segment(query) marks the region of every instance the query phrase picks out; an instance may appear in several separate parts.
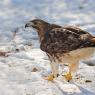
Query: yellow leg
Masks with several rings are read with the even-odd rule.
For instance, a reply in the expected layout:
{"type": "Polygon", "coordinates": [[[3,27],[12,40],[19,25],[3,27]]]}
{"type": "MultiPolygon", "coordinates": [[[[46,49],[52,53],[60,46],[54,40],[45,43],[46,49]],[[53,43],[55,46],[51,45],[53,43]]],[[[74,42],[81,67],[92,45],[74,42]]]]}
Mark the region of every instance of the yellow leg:
{"type": "Polygon", "coordinates": [[[68,65],[69,69],[69,72],[64,75],[64,76],[68,82],[69,81],[72,80],[73,73],[75,73],[78,68],[79,63],[77,62],[75,63],[71,63],[68,65]]]}
{"type": "Polygon", "coordinates": [[[67,72],[64,76],[68,82],[71,80],[72,80],[72,75],[70,71],[68,74],[67,72]]]}
{"type": "Polygon", "coordinates": [[[45,79],[49,81],[53,81],[54,78],[58,77],[59,72],[58,71],[59,67],[57,63],[53,62],[51,64],[52,74],[51,74],[48,76],[43,79],[45,79]]]}
{"type": "Polygon", "coordinates": [[[52,74],[48,75],[50,76],[44,77],[44,79],[49,81],[53,81],[54,77],[54,75],[52,74]]]}

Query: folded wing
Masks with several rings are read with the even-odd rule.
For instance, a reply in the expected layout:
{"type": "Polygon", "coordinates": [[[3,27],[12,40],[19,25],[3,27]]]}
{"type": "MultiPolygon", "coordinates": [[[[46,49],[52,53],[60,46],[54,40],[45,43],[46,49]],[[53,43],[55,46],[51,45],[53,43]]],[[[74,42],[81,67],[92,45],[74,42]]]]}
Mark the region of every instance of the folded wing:
{"type": "Polygon", "coordinates": [[[67,27],[68,28],[64,27],[66,28],[62,27],[64,28],[57,28],[47,31],[44,36],[45,36],[43,42],[42,40],[41,46],[40,46],[42,50],[46,52],[51,54],[54,53],[67,53],[67,52],[81,48],[88,47],[94,47],[95,45],[95,43],[94,43],[90,40],[94,37],[87,32],[83,31],[80,29],[73,28],[67,27]]]}

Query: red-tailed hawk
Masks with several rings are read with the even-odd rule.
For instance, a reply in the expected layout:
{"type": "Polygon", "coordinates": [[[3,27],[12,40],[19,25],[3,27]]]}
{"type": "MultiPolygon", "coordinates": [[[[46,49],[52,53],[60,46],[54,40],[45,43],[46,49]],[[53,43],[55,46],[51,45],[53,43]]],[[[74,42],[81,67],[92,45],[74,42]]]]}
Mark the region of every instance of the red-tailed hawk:
{"type": "Polygon", "coordinates": [[[81,60],[89,57],[94,53],[95,49],[95,37],[90,34],[87,32],[79,28],[71,26],[67,26],[63,27],[55,24],[51,24],[39,19],[35,19],[33,20],[28,22],[25,26],[26,27],[31,27],[37,30],[37,31],[39,38],[41,44],[40,45],[41,50],[45,52],[48,56],[51,62],[52,74],[48,77],[46,78],[49,80],[53,79],[53,75],[55,79],[56,76],[57,78],[57,75],[59,74],[58,70],[59,72],[58,64],[63,64],[68,63],[69,69],[69,73],[65,76],[67,79],[68,80],[72,79],[72,73],[76,71],[78,67],[80,59],[81,60]]]}

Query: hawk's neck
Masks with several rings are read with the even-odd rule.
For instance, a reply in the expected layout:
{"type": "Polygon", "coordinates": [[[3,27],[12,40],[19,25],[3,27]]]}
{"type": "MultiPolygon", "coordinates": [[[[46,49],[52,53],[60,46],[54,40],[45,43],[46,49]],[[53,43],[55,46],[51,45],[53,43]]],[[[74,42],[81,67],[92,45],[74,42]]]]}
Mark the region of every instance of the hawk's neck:
{"type": "Polygon", "coordinates": [[[40,42],[42,42],[42,41],[44,38],[45,33],[55,28],[60,28],[61,26],[54,24],[50,24],[46,25],[39,30],[38,29],[38,34],[40,42]]]}
{"type": "Polygon", "coordinates": [[[43,27],[42,27],[38,30],[38,34],[40,42],[42,42],[42,41],[44,38],[45,33],[49,31],[50,29],[50,25],[49,24],[47,25],[43,25],[43,27]]]}
{"type": "Polygon", "coordinates": [[[39,30],[38,29],[38,34],[40,42],[42,42],[42,41],[44,38],[45,30],[43,29],[39,30]]]}

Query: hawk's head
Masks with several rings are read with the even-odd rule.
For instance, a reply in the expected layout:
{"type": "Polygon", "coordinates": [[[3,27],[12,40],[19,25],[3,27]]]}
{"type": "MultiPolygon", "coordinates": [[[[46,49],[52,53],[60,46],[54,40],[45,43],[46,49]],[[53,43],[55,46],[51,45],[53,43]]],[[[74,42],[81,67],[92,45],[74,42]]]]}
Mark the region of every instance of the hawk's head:
{"type": "Polygon", "coordinates": [[[40,40],[41,42],[43,40],[44,36],[45,33],[50,30],[54,28],[59,28],[60,26],[55,24],[51,24],[47,22],[40,19],[35,19],[30,21],[24,26],[26,27],[24,28],[29,27],[36,29],[38,33],[40,40]]]}
{"type": "Polygon", "coordinates": [[[40,30],[47,27],[47,26],[50,24],[42,20],[38,19],[35,19],[30,21],[25,25],[25,29],[27,27],[31,27],[36,29],[39,30],[40,30]]]}

